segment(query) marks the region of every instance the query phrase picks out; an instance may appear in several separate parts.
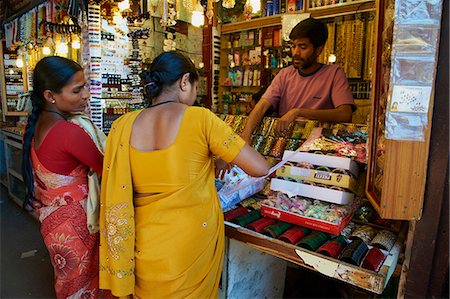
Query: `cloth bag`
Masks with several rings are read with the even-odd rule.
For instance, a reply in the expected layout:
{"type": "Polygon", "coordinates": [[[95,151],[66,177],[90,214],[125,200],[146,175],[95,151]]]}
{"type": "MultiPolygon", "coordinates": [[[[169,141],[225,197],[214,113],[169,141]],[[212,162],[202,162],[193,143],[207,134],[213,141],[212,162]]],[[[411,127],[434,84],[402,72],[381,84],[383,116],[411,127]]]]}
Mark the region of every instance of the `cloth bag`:
{"type": "MultiPolygon", "coordinates": [[[[88,173],[88,197],[86,203],[87,227],[90,233],[93,234],[99,231],[99,217],[100,187],[101,183],[100,176],[91,168],[88,173]]],[[[106,143],[106,136],[91,120],[88,116],[82,113],[73,113],[69,119],[69,121],[82,127],[86,132],[92,139],[101,153],[104,154],[105,147],[106,143]]]]}

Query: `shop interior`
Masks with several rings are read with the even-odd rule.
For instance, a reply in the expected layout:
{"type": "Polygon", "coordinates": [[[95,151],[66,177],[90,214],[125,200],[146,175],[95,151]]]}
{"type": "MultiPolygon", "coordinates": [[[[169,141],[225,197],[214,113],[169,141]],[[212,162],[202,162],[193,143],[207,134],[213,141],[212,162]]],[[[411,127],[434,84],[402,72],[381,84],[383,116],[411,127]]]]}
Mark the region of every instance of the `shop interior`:
{"type": "MultiPolygon", "coordinates": [[[[219,298],[304,298],[310,296],[356,298],[391,298],[420,293],[413,285],[414,275],[412,265],[423,265],[413,255],[417,250],[421,219],[436,218],[435,231],[440,231],[442,202],[434,213],[426,210],[430,157],[434,157],[432,150],[433,107],[439,105],[435,88],[441,43],[441,17],[449,10],[444,1],[356,0],[170,0],[18,1],[8,0],[0,9],[2,36],[0,47],[1,106],[0,161],[0,182],[7,188],[9,198],[21,206],[25,193],[21,170],[21,149],[22,135],[31,106],[32,76],[34,67],[41,58],[50,55],[64,56],[81,63],[90,89],[90,106],[87,112],[95,124],[107,134],[115,120],[125,113],[145,107],[139,73],[148,68],[154,57],[165,51],[178,50],[192,59],[200,74],[196,105],[212,110],[237,133],[241,133],[247,117],[261,95],[279,71],[292,63],[288,34],[294,25],[308,17],[318,18],[326,24],[329,37],[318,60],[322,63],[340,65],[346,74],[357,109],[353,113],[351,123],[321,123],[314,120],[298,119],[283,135],[275,134],[274,127],[279,117],[269,112],[254,131],[251,145],[273,164],[285,161],[269,178],[255,182],[238,171],[226,181],[216,181],[223,207],[227,240],[219,298]],[[333,291],[313,292],[319,282],[337,286],[333,291]]],[[[448,266],[440,271],[431,269],[427,273],[440,273],[440,284],[426,294],[448,294],[448,266]]]]}

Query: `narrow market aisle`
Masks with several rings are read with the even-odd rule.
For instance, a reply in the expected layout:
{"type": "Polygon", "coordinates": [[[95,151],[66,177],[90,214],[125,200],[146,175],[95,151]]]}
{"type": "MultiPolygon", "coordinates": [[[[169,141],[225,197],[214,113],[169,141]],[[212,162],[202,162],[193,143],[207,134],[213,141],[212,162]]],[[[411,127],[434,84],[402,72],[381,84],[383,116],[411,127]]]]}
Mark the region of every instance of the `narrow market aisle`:
{"type": "Polygon", "coordinates": [[[0,298],[55,298],[53,286],[53,271],[47,250],[43,242],[39,229],[39,222],[25,212],[7,196],[7,189],[1,184],[0,205],[1,212],[0,233],[1,253],[0,266],[1,264],[0,283],[0,298]]]}

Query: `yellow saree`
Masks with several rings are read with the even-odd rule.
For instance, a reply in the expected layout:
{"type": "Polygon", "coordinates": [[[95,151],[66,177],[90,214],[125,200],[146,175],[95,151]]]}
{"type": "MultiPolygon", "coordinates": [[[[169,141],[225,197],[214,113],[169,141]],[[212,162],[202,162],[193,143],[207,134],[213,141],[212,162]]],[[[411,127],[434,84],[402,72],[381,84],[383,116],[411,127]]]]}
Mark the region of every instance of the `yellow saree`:
{"type": "Polygon", "coordinates": [[[114,123],[107,142],[102,186],[101,207],[100,288],[111,289],[114,295],[121,296],[132,294],[138,298],[216,298],[221,271],[223,256],[224,229],[222,211],[214,185],[214,168],[212,154],[221,156],[225,161],[232,161],[244,145],[244,141],[216,116],[206,108],[188,107],[185,112],[175,142],[165,149],[147,152],[142,152],[134,149],[128,144],[133,122],[139,112],[134,112],[126,115],[114,123]],[[133,190],[142,193],[155,193],[155,195],[132,199],[133,190]]]}

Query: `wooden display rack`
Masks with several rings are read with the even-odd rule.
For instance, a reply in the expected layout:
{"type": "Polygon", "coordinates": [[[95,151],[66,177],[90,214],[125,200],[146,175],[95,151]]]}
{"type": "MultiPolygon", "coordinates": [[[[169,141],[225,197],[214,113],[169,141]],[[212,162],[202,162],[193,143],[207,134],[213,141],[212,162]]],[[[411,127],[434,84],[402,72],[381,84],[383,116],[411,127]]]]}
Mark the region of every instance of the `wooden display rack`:
{"type": "Polygon", "coordinates": [[[259,250],[322,274],[328,277],[336,279],[340,281],[345,282],[363,289],[381,295],[389,280],[396,268],[398,259],[402,248],[406,233],[406,228],[402,230],[396,242],[378,272],[372,271],[343,262],[296,246],[261,234],[229,222],[225,222],[225,230],[227,237],[235,239],[245,243],[250,246],[259,250]]]}
{"type": "MultiPolygon", "coordinates": [[[[423,142],[411,141],[385,140],[385,161],[381,164],[377,159],[377,137],[380,117],[382,113],[379,100],[372,101],[370,132],[368,149],[369,153],[366,187],[366,195],[382,218],[401,220],[417,220],[421,219],[424,196],[429,150],[434,96],[432,92],[428,114],[428,123],[426,127],[423,142]],[[381,197],[375,193],[375,170],[377,166],[383,169],[383,177],[388,179],[383,179],[381,197]]],[[[380,99],[382,92],[382,68],[383,42],[382,29],[385,28],[384,0],[378,1],[377,12],[377,26],[376,45],[374,61],[373,92],[372,99],[380,99]]]]}

